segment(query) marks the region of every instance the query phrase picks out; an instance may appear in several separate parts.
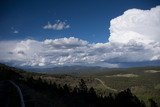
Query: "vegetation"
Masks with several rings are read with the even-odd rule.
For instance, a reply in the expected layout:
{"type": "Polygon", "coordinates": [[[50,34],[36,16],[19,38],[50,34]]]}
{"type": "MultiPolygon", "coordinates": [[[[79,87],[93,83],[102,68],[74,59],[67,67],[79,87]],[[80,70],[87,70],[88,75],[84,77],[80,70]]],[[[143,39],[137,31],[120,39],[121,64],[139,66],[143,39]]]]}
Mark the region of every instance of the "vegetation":
{"type": "Polygon", "coordinates": [[[7,80],[11,80],[15,82],[21,89],[24,96],[25,103],[27,107],[56,107],[102,107],[106,106],[111,107],[120,107],[118,106],[127,107],[143,107],[147,106],[154,107],[158,107],[160,100],[159,95],[160,97],[160,93],[159,82],[160,84],[159,76],[159,72],[153,73],[144,72],[145,70],[134,69],[128,70],[102,72],[90,73],[90,75],[82,74],[78,76],[74,75],[60,74],[62,75],[54,74],[42,74],[36,73],[26,72],[22,70],[6,66],[2,64],[0,66],[0,77],[1,81],[7,80]],[[136,75],[136,76],[132,77],[128,76],[128,74],[136,75]],[[104,84],[97,80],[97,79],[101,80],[104,84]],[[124,76],[117,76],[118,75],[122,75],[124,76]],[[116,76],[111,76],[115,74],[116,76]],[[125,76],[123,74],[127,74],[125,76]],[[114,89],[118,91],[114,91],[114,89]]]}

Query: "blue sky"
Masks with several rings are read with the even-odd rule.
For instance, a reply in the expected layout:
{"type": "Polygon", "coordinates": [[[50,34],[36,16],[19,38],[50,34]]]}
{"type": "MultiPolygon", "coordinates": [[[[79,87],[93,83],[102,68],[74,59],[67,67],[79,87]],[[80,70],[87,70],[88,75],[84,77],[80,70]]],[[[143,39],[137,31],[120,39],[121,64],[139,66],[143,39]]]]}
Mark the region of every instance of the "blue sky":
{"type": "Polygon", "coordinates": [[[160,0],[1,0],[0,7],[0,63],[8,63],[15,66],[45,67],[78,65],[114,67],[143,66],[154,66],[160,65],[160,17],[160,0]]]}
{"type": "Polygon", "coordinates": [[[0,4],[0,15],[1,13],[0,22],[0,30],[1,28],[0,35],[0,40],[27,39],[43,40],[47,38],[55,39],[56,38],[69,37],[73,36],[81,39],[86,40],[92,43],[95,42],[95,43],[100,42],[104,42],[108,41],[109,32],[110,20],[122,14],[125,10],[133,8],[144,9],[149,9],[158,5],[160,2],[159,0],[103,0],[49,0],[2,0],[0,4]],[[56,20],[66,21],[70,26],[70,27],[71,28],[58,31],[56,30],[47,30],[43,29],[43,26],[47,24],[48,22],[55,23],[56,20]],[[18,31],[18,33],[14,33],[14,31],[18,31]]]}

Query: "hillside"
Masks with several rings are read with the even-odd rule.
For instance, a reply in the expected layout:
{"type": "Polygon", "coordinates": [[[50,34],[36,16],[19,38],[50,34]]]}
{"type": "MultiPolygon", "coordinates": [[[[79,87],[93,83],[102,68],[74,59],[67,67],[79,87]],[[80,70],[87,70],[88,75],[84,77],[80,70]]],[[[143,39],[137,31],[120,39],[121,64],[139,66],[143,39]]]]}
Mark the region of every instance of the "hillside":
{"type": "MultiPolygon", "coordinates": [[[[43,75],[42,78],[49,81],[55,81],[60,84],[68,84],[72,87],[75,87],[80,79],[82,78],[85,80],[88,87],[94,87],[99,95],[107,95],[111,92],[115,93],[125,89],[130,88],[133,93],[143,100],[148,104],[148,99],[154,99],[158,104],[160,107],[160,67],[141,67],[129,68],[111,69],[99,67],[83,67],[79,68],[74,67],[73,69],[70,67],[65,67],[65,69],[61,68],[58,69],[63,69],[64,72],[60,75],[57,75],[57,72],[56,73],[51,71],[55,69],[53,69],[49,72],[46,73],[48,74],[43,75]],[[65,74],[67,75],[62,75],[65,74]]],[[[59,70],[54,70],[56,71],[58,71],[59,70]]],[[[36,75],[35,78],[37,78],[36,75]]]]}
{"type": "MultiPolygon", "coordinates": [[[[91,91],[93,86],[96,94],[95,98],[99,101],[103,101],[105,102],[105,106],[106,102],[105,96],[109,96],[107,98],[107,100],[110,95],[110,93],[115,93],[115,97],[124,92],[126,93],[130,93],[131,92],[126,90],[126,89],[130,89],[132,93],[136,95],[139,99],[144,101],[146,104],[146,106],[150,106],[150,102],[154,103],[154,100],[159,106],[160,104],[160,69],[157,67],[134,68],[124,69],[102,69],[99,72],[97,68],[95,72],[91,72],[90,68],[89,71],[83,71],[82,73],[78,73],[79,75],[73,72],[68,74],[65,71],[65,74],[51,74],[27,72],[20,69],[18,69],[1,64],[0,65],[0,76],[1,81],[10,80],[14,81],[21,88],[23,93],[25,94],[24,99],[28,101],[29,102],[25,104],[29,107],[34,104],[37,107],[46,107],[50,106],[48,104],[52,105],[58,100],[59,102],[59,97],[60,97],[64,98],[57,104],[61,103],[67,105],[66,102],[66,98],[71,100],[70,98],[70,94],[72,95],[74,91],[78,89],[79,90],[80,82],[82,80],[85,82],[86,86],[84,85],[82,86],[83,88],[89,90],[84,92],[86,92],[87,96],[90,96],[89,91],[90,90],[91,91]],[[70,93],[68,97],[64,97],[62,93],[66,93],[66,91],[70,93]],[[60,91],[54,93],[50,88],[55,90],[55,88],[60,91]],[[125,90],[127,91],[122,91],[125,90]]],[[[71,97],[76,98],[72,99],[73,103],[75,101],[79,94],[75,94],[77,95],[71,97]]],[[[112,102],[117,101],[113,97],[112,102]]],[[[131,98],[136,98],[131,95],[131,98]]],[[[76,91],[76,93],[79,93],[80,91],[76,91]]],[[[100,102],[95,103],[99,105],[100,102]]],[[[90,99],[92,97],[87,97],[90,99]]],[[[87,98],[86,101],[88,101],[87,98]]]]}

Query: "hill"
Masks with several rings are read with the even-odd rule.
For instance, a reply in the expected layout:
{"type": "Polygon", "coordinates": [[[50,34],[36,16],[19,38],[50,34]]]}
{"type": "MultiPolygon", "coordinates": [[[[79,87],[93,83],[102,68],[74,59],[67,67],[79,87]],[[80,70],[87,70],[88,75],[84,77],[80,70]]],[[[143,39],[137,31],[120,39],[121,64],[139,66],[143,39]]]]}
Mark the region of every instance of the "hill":
{"type": "MultiPolygon", "coordinates": [[[[131,91],[134,95],[129,97],[133,97],[135,94],[140,100],[144,100],[147,106],[151,105],[150,104],[149,101],[153,103],[157,102],[156,103],[160,106],[160,71],[159,67],[147,67],[139,68],[117,69],[100,69],[96,67],[98,69],[92,71],[92,69],[91,68],[87,71],[88,70],[78,73],[78,74],[73,72],[68,74],[67,73],[67,72],[60,74],[51,74],[39,73],[27,72],[23,70],[11,67],[5,66],[7,65],[0,64],[0,76],[1,81],[7,80],[11,80],[15,82],[21,88],[23,93],[25,93],[25,97],[24,99],[28,100],[32,100],[27,103],[28,106],[35,104],[38,107],[42,107],[46,106],[48,107],[48,104],[53,104],[62,97],[63,101],[58,102],[66,105],[66,98],[69,99],[71,96],[69,95],[70,97],[64,97],[64,100],[61,94],[66,92],[66,90],[70,89],[69,93],[72,95],[74,91],[78,89],[79,90],[80,82],[82,79],[85,83],[87,85],[82,88],[87,87],[87,89],[86,93],[89,93],[89,90],[92,90],[92,86],[95,91],[96,95],[95,99],[96,98],[98,101],[104,100],[102,101],[106,102],[106,97],[108,100],[109,96],[114,99],[111,100],[114,102],[116,97],[124,92],[128,94],[131,91]],[[56,86],[56,90],[58,90],[61,92],[52,93],[55,88],[56,86]],[[130,89],[127,91],[128,87],[130,89]],[[111,94],[109,93],[114,93],[110,96],[111,94]],[[55,99],[54,101],[52,100],[55,99]]],[[[86,70],[82,68],[75,71],[82,70],[86,70]]],[[[72,98],[77,97],[76,95],[72,98]]],[[[80,91],[75,91],[79,93],[80,91]]],[[[74,102],[74,98],[73,100],[72,104],[74,102]]],[[[88,97],[89,99],[92,97],[88,97]]],[[[86,101],[88,101],[87,98],[86,101]]],[[[98,104],[100,103],[99,101],[98,104]]]]}

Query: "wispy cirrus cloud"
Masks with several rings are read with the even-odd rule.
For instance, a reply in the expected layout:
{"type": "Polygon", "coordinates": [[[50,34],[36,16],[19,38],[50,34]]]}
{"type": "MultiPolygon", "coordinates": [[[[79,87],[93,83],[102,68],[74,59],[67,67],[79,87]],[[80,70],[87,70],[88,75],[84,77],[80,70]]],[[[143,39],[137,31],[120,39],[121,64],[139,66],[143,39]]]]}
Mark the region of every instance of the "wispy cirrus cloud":
{"type": "Polygon", "coordinates": [[[57,20],[56,22],[52,24],[51,24],[49,21],[47,25],[43,26],[43,29],[47,29],[58,30],[62,30],[70,28],[70,25],[65,22],[67,21],[63,21],[57,20]]]}

